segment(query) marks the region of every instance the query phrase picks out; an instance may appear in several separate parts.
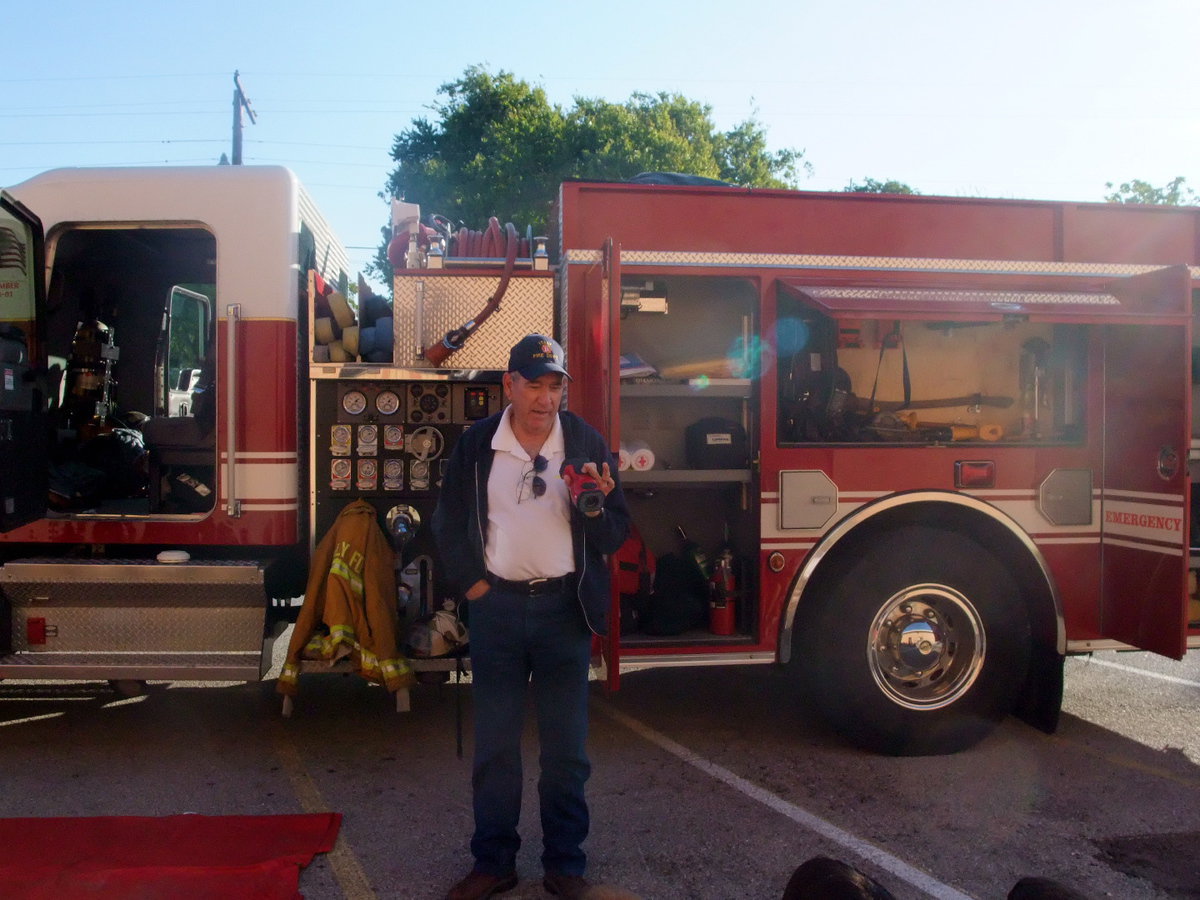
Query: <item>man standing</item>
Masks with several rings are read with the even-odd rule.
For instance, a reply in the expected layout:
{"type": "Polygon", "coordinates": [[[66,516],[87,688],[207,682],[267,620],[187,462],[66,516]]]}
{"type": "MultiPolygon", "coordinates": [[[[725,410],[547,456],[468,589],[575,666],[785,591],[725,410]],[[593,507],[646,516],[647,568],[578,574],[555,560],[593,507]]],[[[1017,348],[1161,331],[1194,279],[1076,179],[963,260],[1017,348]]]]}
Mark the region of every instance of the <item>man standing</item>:
{"type": "Polygon", "coordinates": [[[591,767],[586,753],[588,678],[592,634],[606,634],[610,596],[608,571],[603,555],[619,549],[629,530],[629,513],[602,436],[577,415],[560,409],[566,379],[562,348],[549,337],[532,333],[513,346],[503,384],[508,407],[465,431],[450,456],[433,524],[441,562],[470,604],[470,637],[475,745],[472,782],[475,828],[471,843],[475,866],[449,893],[448,900],[480,900],[509,890],[519,884],[515,866],[520,840],[517,829],[522,794],[521,738],[526,691],[532,687],[540,745],[539,805],[543,835],[543,886],[553,895],[573,899],[586,891],[584,841],[590,825],[584,789],[591,767]],[[577,507],[559,471],[564,462],[573,463],[603,491],[603,502],[577,507]]]}

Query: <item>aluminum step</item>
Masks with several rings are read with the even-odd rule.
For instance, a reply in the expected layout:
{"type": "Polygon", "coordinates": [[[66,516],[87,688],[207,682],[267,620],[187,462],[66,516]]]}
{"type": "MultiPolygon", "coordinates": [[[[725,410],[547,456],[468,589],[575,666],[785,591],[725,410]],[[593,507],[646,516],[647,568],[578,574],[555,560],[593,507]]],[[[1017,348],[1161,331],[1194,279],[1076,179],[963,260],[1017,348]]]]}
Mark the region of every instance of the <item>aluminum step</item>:
{"type": "Polygon", "coordinates": [[[221,653],[89,653],[23,652],[0,657],[0,679],[35,680],[128,680],[259,681],[261,676],[260,667],[261,653],[245,652],[221,653]]]}
{"type": "Polygon", "coordinates": [[[0,570],[0,607],[7,606],[10,625],[8,655],[0,658],[0,678],[43,679],[176,680],[246,681],[259,679],[268,601],[263,586],[263,568],[256,563],[240,561],[203,561],[166,565],[143,560],[82,560],[30,559],[8,562],[0,570]]]}

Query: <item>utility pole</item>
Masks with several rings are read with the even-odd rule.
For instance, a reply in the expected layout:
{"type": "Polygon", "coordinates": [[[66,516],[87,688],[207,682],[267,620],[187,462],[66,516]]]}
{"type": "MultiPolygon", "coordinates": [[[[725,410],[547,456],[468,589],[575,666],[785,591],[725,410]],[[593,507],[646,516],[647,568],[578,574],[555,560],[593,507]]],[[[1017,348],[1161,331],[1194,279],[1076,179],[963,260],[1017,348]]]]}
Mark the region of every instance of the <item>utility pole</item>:
{"type": "Polygon", "coordinates": [[[232,165],[242,165],[242,112],[244,108],[252,124],[256,123],[256,116],[242,87],[238,71],[235,69],[234,78],[235,89],[233,96],[233,125],[232,148],[232,165]]]}

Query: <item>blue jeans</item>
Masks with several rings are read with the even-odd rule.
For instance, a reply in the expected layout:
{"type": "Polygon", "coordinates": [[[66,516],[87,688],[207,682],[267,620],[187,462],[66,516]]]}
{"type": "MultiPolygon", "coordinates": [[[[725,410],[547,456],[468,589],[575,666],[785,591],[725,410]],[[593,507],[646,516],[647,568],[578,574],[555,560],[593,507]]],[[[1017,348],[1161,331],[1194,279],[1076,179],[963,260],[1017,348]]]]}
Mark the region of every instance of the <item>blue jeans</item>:
{"type": "Polygon", "coordinates": [[[582,876],[587,860],[581,846],[589,831],[589,816],[583,789],[591,771],[586,749],[588,718],[588,678],[591,636],[584,623],[573,586],[562,593],[531,597],[495,588],[471,603],[469,617],[475,745],[472,781],[475,829],[471,844],[476,871],[498,875],[513,873],[521,841],[518,832],[523,778],[520,746],[527,689],[532,684],[540,747],[540,776],[538,784],[543,842],[542,862],[544,870],[582,876]]]}

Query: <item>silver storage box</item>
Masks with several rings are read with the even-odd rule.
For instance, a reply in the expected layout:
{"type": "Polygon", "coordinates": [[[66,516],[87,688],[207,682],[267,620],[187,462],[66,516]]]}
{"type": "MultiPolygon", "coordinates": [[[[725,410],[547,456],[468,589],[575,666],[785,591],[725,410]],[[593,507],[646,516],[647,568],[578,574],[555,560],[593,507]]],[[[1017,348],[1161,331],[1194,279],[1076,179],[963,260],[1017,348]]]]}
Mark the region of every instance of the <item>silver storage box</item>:
{"type": "MultiPolygon", "coordinates": [[[[441,341],[447,333],[462,326],[480,313],[500,283],[500,276],[489,274],[435,274],[421,272],[395,275],[393,311],[395,336],[393,364],[404,369],[430,366],[420,353],[424,348],[441,341]]],[[[514,273],[498,308],[460,350],[453,353],[441,368],[502,370],[506,368],[510,348],[528,333],[553,334],[554,322],[553,299],[553,277],[547,273],[514,273]]]]}

